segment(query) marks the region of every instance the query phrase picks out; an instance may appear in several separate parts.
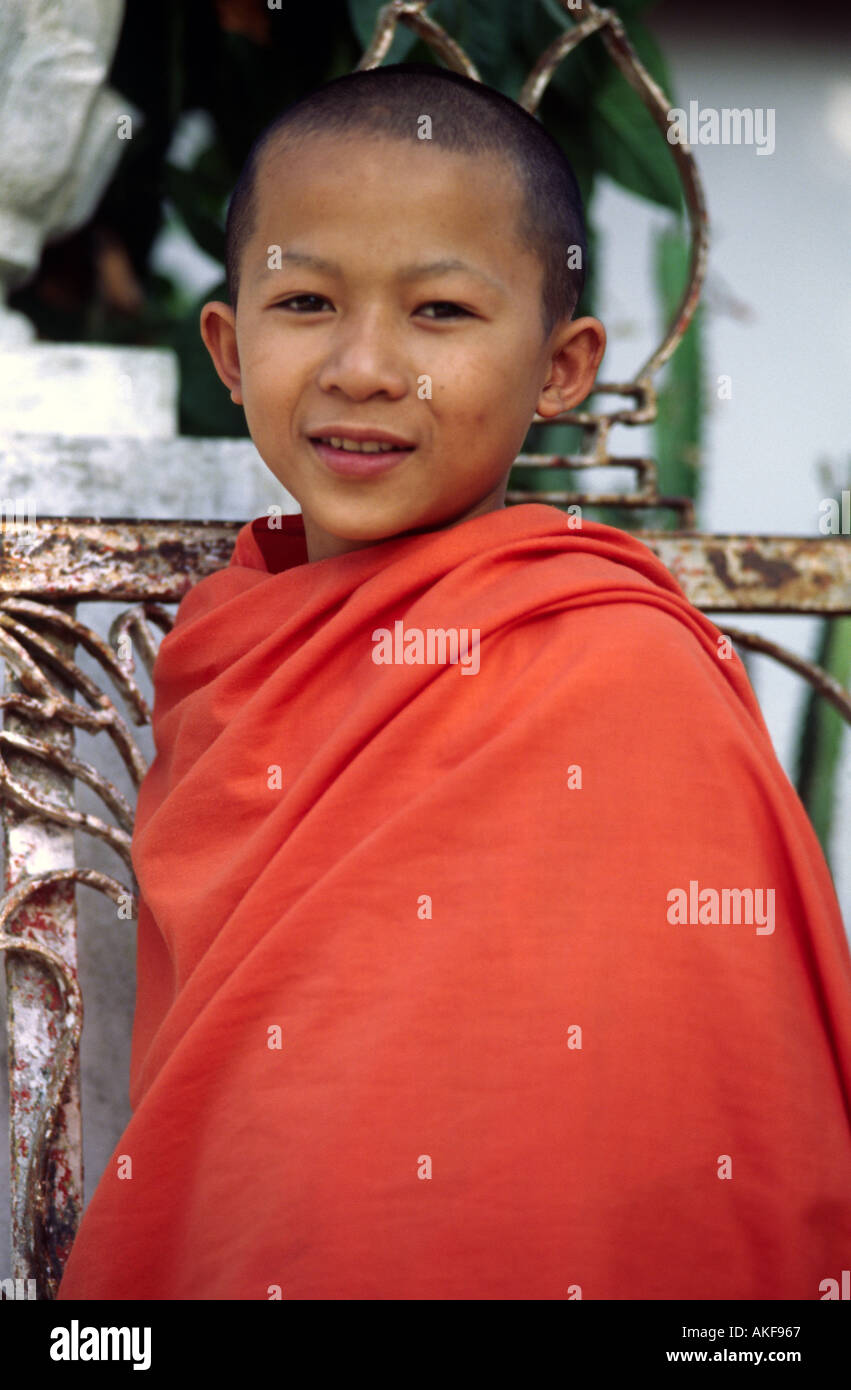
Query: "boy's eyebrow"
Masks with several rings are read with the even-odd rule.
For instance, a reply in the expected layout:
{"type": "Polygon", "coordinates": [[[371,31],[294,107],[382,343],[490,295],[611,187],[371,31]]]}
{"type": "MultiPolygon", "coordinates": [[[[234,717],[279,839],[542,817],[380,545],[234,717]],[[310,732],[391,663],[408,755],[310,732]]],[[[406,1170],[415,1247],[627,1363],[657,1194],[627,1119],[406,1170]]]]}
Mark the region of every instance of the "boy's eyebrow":
{"type": "MultiPolygon", "coordinates": [[[[501,281],[459,259],[448,257],[426,263],[402,267],[397,274],[397,279],[401,282],[407,282],[433,275],[459,270],[482,279],[492,287],[504,293],[506,288],[501,281]]],[[[281,254],[279,260],[337,276],[342,275],[342,268],[336,263],[310,254],[289,250],[281,254]]],[[[263,279],[273,272],[273,268],[263,267],[256,278],[263,279]]]]}

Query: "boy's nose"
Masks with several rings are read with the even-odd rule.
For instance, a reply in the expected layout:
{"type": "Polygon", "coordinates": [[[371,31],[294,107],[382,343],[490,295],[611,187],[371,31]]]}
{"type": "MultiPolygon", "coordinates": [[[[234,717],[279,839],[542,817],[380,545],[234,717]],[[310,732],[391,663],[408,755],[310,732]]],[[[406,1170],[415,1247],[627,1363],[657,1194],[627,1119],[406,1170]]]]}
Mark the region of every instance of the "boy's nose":
{"type": "Polygon", "coordinates": [[[331,343],[318,373],[318,384],[325,391],[338,389],[355,398],[381,391],[396,395],[403,393],[409,386],[409,368],[403,360],[399,346],[385,323],[372,321],[341,330],[338,338],[331,343]]]}

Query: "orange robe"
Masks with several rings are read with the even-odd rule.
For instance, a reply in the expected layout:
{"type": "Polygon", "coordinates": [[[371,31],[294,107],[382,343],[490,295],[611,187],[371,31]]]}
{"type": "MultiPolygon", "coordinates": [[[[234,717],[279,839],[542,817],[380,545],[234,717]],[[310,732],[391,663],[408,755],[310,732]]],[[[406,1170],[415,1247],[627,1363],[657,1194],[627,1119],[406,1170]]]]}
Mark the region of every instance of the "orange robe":
{"type": "Polygon", "coordinates": [[[59,1299],[268,1300],[822,1299],[821,1281],[840,1278],[851,1252],[851,959],[828,869],[802,807],[778,762],[742,665],[643,543],[589,521],[574,531],[557,508],[529,503],[308,564],[300,517],[269,530],[265,516],[241,527],[230,563],[188,592],[155,662],[154,760],[140,790],[132,850],[140,891],[137,997],[130,1080],[133,1115],[87,1208],[62,1281],[59,1299]],[[448,647],[423,645],[440,629],[459,635],[457,661],[448,647]]]}

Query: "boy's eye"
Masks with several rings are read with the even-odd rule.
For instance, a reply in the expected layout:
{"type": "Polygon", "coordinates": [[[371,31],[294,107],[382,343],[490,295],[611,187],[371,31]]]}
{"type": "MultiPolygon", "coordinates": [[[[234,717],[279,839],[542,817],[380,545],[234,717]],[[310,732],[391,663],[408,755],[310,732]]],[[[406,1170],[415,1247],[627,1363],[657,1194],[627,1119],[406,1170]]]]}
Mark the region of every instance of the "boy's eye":
{"type": "Polygon", "coordinates": [[[469,312],[453,302],[443,301],[432,301],[425,305],[421,306],[422,310],[430,307],[447,308],[457,314],[469,316],[469,312]]]}
{"type": "MultiPolygon", "coordinates": [[[[280,302],[277,307],[289,307],[301,302],[309,300],[328,303],[329,301],[325,300],[324,297],[313,294],[302,294],[304,295],[295,296],[288,300],[280,302]]],[[[315,312],[316,309],[307,311],[309,312],[315,312]]]]}
{"type": "MultiPolygon", "coordinates": [[[[469,316],[469,312],[451,301],[431,301],[418,308],[417,313],[423,312],[427,308],[449,309],[452,316],[459,315],[469,316]]],[[[322,296],[311,294],[302,294],[281,302],[278,306],[288,308],[307,301],[314,301],[314,307],[306,312],[317,312],[315,305],[319,303],[330,303],[322,296]]]]}

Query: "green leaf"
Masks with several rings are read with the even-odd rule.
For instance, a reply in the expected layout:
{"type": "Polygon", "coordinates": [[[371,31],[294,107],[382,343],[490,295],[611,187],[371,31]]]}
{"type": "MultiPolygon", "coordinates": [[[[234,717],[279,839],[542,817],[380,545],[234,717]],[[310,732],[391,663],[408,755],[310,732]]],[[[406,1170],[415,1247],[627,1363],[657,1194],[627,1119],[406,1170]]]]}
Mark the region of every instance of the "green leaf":
{"type": "Polygon", "coordinates": [[[224,280],[193,302],[177,320],[173,321],[164,335],[165,342],[177,353],[179,364],[179,432],[184,435],[211,437],[248,437],[248,430],[243,409],[230,400],[229,392],[219,378],[200,335],[198,324],[201,306],[207,300],[226,299],[226,286],[224,280]]]}
{"type": "MultiPolygon", "coordinates": [[[[679,177],[670,147],[641,99],[615,66],[600,35],[593,35],[570,53],[557,68],[539,107],[544,123],[557,105],[571,123],[580,122],[587,133],[588,158],[597,172],[603,172],[624,188],[679,213],[683,202],[679,177]]],[[[639,3],[617,7],[639,59],[670,100],[674,97],[666,62],[655,39],[635,15],[646,6],[639,3]]],[[[561,31],[571,23],[547,0],[541,0],[537,13],[557,22],[561,31]]],[[[549,38],[536,32],[534,50],[524,54],[530,66],[557,31],[553,26],[549,38]]]]}
{"type": "MultiPolygon", "coordinates": [[[[704,413],[703,336],[703,309],[699,307],[676,350],[664,369],[664,378],[658,392],[658,413],[655,428],[655,454],[659,471],[659,491],[665,494],[697,498],[700,490],[700,457],[704,413]]],[[[687,278],[691,240],[680,227],[665,229],[657,235],[655,249],[655,279],[662,320],[660,335],[671,319],[680,300],[687,278]]]]}
{"type": "MultiPolygon", "coordinates": [[[[592,98],[592,109],[613,137],[611,143],[602,130],[596,147],[601,167],[626,188],[679,213],[683,203],[681,183],[671,149],[664,135],[656,125],[643,101],[609,59],[607,71],[592,98]]],[[[639,20],[632,18],[625,25],[628,37],[641,63],[673,105],[674,95],[672,79],[658,44],[650,32],[639,20]]]]}
{"type": "Polygon", "coordinates": [[[234,168],[220,145],[214,141],[199,154],[191,171],[203,186],[206,206],[221,206],[229,196],[238,176],[239,170],[234,168]]]}
{"type": "Polygon", "coordinates": [[[679,213],[683,205],[683,190],[670,147],[638,96],[618,72],[613,71],[603,82],[592,98],[592,111],[589,123],[593,152],[598,170],[605,173],[624,188],[640,196],[679,213]]]}
{"type": "MultiPolygon", "coordinates": [[[[514,0],[437,0],[427,9],[428,16],[442,27],[462,48],[486,84],[513,97],[531,66],[520,61],[514,37],[518,8],[514,0]]],[[[391,47],[382,65],[411,60],[443,62],[429,46],[423,44],[408,27],[398,23],[391,47]]],[[[382,6],[379,0],[349,0],[349,12],[353,29],[365,49],[371,42],[377,16],[382,6]]]]}
{"type": "MultiPolygon", "coordinates": [[[[633,21],[636,17],[654,6],[659,0],[618,0],[618,4],[608,4],[606,8],[615,12],[622,21],[633,21]]],[[[570,17],[558,0],[537,0],[541,7],[549,15],[559,28],[568,29],[575,27],[575,23],[570,17]]]]}
{"type": "MultiPolygon", "coordinates": [[[[356,35],[364,50],[368,47],[372,40],[378,14],[387,0],[348,0],[349,18],[356,35]]],[[[383,66],[405,61],[417,38],[415,31],[404,24],[397,23],[395,34],[389,50],[382,62],[383,66]]],[[[429,16],[446,27],[450,33],[454,35],[454,29],[446,24],[440,13],[447,6],[439,1],[429,11],[429,16]]],[[[458,6],[451,5],[452,10],[458,6]]]]}
{"type": "Polygon", "coordinates": [[[484,83],[515,99],[528,68],[521,62],[512,34],[512,26],[518,7],[512,0],[466,0],[464,7],[464,21],[462,34],[448,30],[459,41],[479,73],[484,83]]]}
{"type": "MultiPolygon", "coordinates": [[[[848,729],[839,713],[810,686],[806,698],[799,736],[796,777],[797,790],[820,841],[826,859],[830,862],[830,843],[837,799],[837,786],[841,763],[843,736],[848,729]]],[[[851,684],[851,619],[845,617],[825,618],[820,626],[815,662],[832,675],[847,690],[851,684]]]]}
{"type": "Polygon", "coordinates": [[[221,216],[221,196],[217,181],[212,182],[194,170],[188,171],[166,163],[164,168],[165,188],[190,233],[200,248],[213,258],[223,264],[225,255],[225,236],[221,216]]]}

